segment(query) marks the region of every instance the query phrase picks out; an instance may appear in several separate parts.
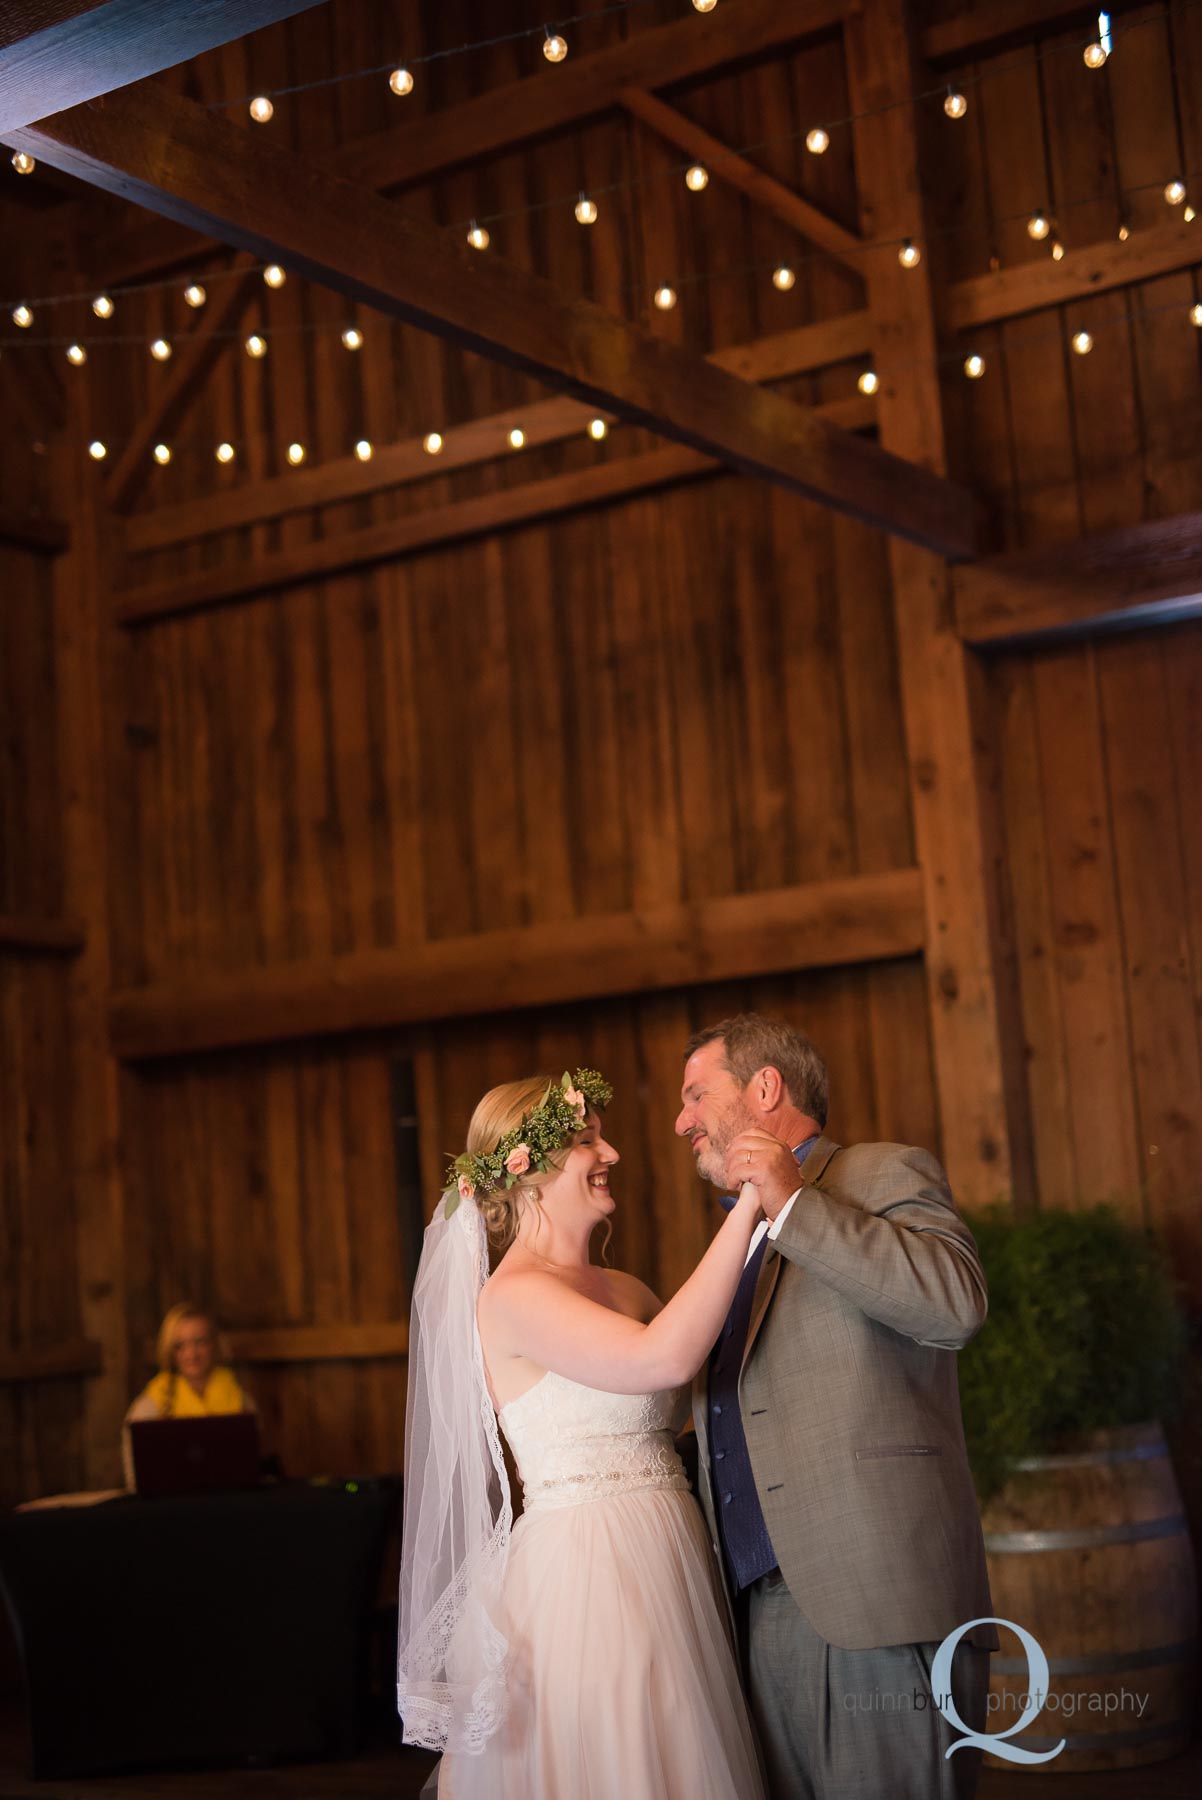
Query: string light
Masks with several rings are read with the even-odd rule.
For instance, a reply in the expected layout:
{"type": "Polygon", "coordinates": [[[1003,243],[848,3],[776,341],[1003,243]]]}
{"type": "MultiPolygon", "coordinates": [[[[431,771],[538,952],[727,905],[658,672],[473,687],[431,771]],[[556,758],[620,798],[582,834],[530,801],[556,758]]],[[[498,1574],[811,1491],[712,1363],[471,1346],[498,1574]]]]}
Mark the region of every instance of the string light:
{"type": "Polygon", "coordinates": [[[100,440],[93,440],[89,445],[89,454],[93,460],[98,461],[103,460],[107,453],[106,445],[100,440]]]}
{"type": "Polygon", "coordinates": [[[235,449],[229,442],[224,441],[217,446],[215,453],[216,458],[221,464],[226,465],[232,462],[235,457],[235,449]]]}
{"type": "Polygon", "coordinates": [[[608,435],[609,425],[603,418],[597,417],[590,420],[588,427],[588,434],[594,441],[601,441],[608,435]]]}
{"type": "Polygon", "coordinates": [[[1186,199],[1186,186],[1178,177],[1166,184],[1164,191],[1164,200],[1170,205],[1175,206],[1180,204],[1186,199]]]}
{"type": "Polygon", "coordinates": [[[28,329],[34,323],[34,313],[26,304],[21,303],[13,311],[11,315],[14,324],[23,329],[28,329]]]}
{"type": "Polygon", "coordinates": [[[717,4],[717,0],[692,0],[693,7],[699,14],[706,14],[712,11],[717,4]]]}
{"type": "Polygon", "coordinates": [[[1117,236],[1120,242],[1127,242],[1130,236],[1130,230],[1126,220],[1120,223],[1117,236]]]}
{"type": "Polygon", "coordinates": [[[106,293],[102,293],[94,298],[92,305],[93,312],[98,318],[106,320],[112,317],[115,309],[113,299],[106,293]]]}
{"type": "Polygon", "coordinates": [[[288,446],[286,454],[289,465],[298,466],[304,462],[306,454],[305,447],[299,442],[292,442],[288,446]]]}
{"type": "Polygon", "coordinates": [[[971,379],[978,379],[984,375],[987,365],[984,357],[974,352],[965,358],[963,366],[965,374],[971,379]]]}
{"type": "Polygon", "coordinates": [[[153,456],[155,463],[161,466],[165,466],[170,463],[172,456],[171,448],[165,443],[160,442],[155,445],[153,451],[153,456]]]}
{"type": "Polygon", "coordinates": [[[829,134],[820,126],[807,131],[805,142],[807,150],[813,155],[821,155],[828,149],[830,141],[829,134]]]}
{"type": "Polygon", "coordinates": [[[486,228],[480,226],[473,218],[467,233],[467,241],[472,248],[482,251],[487,248],[490,242],[490,235],[486,228]]]}
{"type": "Polygon", "coordinates": [[[1195,302],[1190,309],[1190,318],[1195,327],[1202,328],[1202,302],[1195,302]]]}
{"type": "Polygon", "coordinates": [[[200,283],[192,282],[184,289],[184,299],[191,308],[198,308],[204,305],[207,298],[206,290],[200,283]]]}
{"type": "Polygon", "coordinates": [[[1110,14],[1101,11],[1098,16],[1098,40],[1086,45],[1083,50],[1083,59],[1088,69],[1097,70],[1105,65],[1113,46],[1110,28],[1110,14]]]}
{"type": "Polygon", "coordinates": [[[11,161],[13,169],[20,175],[29,175],[36,169],[36,161],[32,156],[23,151],[18,151],[13,154],[11,161]]]}
{"type": "Polygon", "coordinates": [[[354,446],[354,455],[362,462],[370,461],[374,453],[374,448],[370,441],[365,439],[359,439],[354,446]]]}
{"type": "Polygon", "coordinates": [[[558,33],[553,33],[548,25],[545,29],[545,36],[542,48],[544,56],[548,62],[556,64],[562,62],[568,54],[568,46],[565,39],[558,33]]]}
{"type": "Polygon", "coordinates": [[[268,346],[265,339],[257,333],[252,333],[245,341],[245,350],[252,359],[260,359],[266,355],[268,346]]]}
{"type": "Polygon", "coordinates": [[[162,362],[168,360],[172,354],[172,347],[169,341],[159,336],[150,345],[150,353],[155,360],[162,362]]]}
{"type": "Polygon", "coordinates": [[[794,270],[790,267],[782,264],[776,267],[773,272],[772,278],[774,286],[781,292],[787,292],[795,285],[796,277],[794,270]]]}
{"type": "Polygon", "coordinates": [[[662,284],[654,291],[654,304],[660,311],[669,311],[677,305],[677,295],[675,289],[670,284],[662,284]]]}
{"type": "Polygon", "coordinates": [[[427,454],[436,455],[440,453],[443,447],[443,439],[440,433],[435,431],[427,434],[423,440],[423,449],[427,454]]]}
{"type": "Polygon", "coordinates": [[[879,387],[879,378],[875,370],[870,368],[862,371],[857,382],[858,389],[862,394],[870,396],[876,393],[879,387]]]}
{"type": "Polygon", "coordinates": [[[1028,234],[1033,240],[1040,241],[1046,238],[1051,230],[1051,224],[1044,211],[1038,211],[1029,218],[1026,227],[1028,234]]]}
{"type": "Polygon", "coordinates": [[[266,285],[273,290],[281,288],[285,283],[287,278],[284,269],[276,263],[271,263],[264,268],[263,278],[266,285]]]}
{"type": "Polygon", "coordinates": [[[1192,222],[1197,216],[1196,211],[1192,204],[1186,204],[1183,213],[1183,220],[1188,223],[1192,222]]]}
{"type": "Polygon", "coordinates": [[[270,121],[274,113],[274,105],[268,96],[256,96],[250,103],[248,110],[252,120],[258,123],[265,123],[270,121]]]}
{"type": "Polygon", "coordinates": [[[525,431],[518,427],[513,427],[508,434],[508,442],[511,448],[515,449],[520,449],[525,445],[526,439],[525,431]]]}
{"type": "Polygon", "coordinates": [[[964,117],[968,108],[967,99],[963,93],[948,86],[948,91],[943,103],[945,113],[949,119],[958,120],[964,117]]]}
{"type": "Polygon", "coordinates": [[[363,338],[361,331],[352,325],[343,330],[341,337],[342,344],[349,350],[356,351],[362,346],[363,338]]]}
{"type": "Polygon", "coordinates": [[[73,366],[81,366],[87,362],[87,350],[78,343],[72,343],[66,350],[66,358],[73,366]]]}
{"type": "Polygon", "coordinates": [[[400,65],[392,70],[389,76],[389,87],[394,94],[400,97],[405,97],[412,93],[414,86],[414,77],[407,67],[400,65]]]}
{"type": "Polygon", "coordinates": [[[1073,334],[1071,341],[1071,346],[1074,352],[1081,356],[1087,355],[1093,348],[1094,341],[1092,335],[1087,331],[1083,329],[1073,334]]]}
{"type": "Polygon", "coordinates": [[[691,192],[702,192],[708,185],[709,179],[708,171],[701,165],[696,164],[689,167],[685,175],[685,184],[691,192]]]}
{"type": "Polygon", "coordinates": [[[1063,260],[1066,253],[1064,243],[1057,237],[1053,239],[1051,246],[1051,255],[1053,260],[1058,262],[1063,260]]]}
{"type": "Polygon", "coordinates": [[[585,225],[590,225],[596,221],[598,214],[597,204],[582,191],[574,207],[574,215],[578,223],[585,225]]]}
{"type": "Polygon", "coordinates": [[[898,252],[898,260],[903,268],[910,269],[917,267],[921,260],[921,252],[918,246],[910,239],[906,239],[898,252]]]}

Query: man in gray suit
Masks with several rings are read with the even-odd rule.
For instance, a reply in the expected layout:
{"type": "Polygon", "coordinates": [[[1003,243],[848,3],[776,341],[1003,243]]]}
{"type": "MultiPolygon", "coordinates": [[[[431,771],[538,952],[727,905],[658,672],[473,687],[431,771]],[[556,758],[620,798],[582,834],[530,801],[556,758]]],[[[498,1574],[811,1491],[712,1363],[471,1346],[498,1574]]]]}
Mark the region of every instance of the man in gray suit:
{"type": "MultiPolygon", "coordinates": [[[[941,1167],[927,1151],[890,1143],[840,1147],[825,1137],[829,1081],[822,1057],[800,1031],[755,1015],[741,1015],[698,1033],[687,1046],[677,1133],[689,1139],[701,1175],[727,1192],[748,1181],[757,1186],[768,1222],[752,1249],[724,1331],[693,1391],[702,1502],[734,1604],[751,1703],[775,1800],[963,1800],[975,1790],[979,1751],[944,1752],[958,1736],[935,1706],[929,1674],[938,1644],[955,1629],[991,1613],[982,1537],[960,1417],[955,1354],[984,1323],[986,1283],[970,1231],[956,1211],[941,1167]]],[[[989,1650],[998,1644],[992,1624],[981,1623],[959,1641],[950,1684],[959,1716],[974,1731],[985,1729],[989,1650]]]]}

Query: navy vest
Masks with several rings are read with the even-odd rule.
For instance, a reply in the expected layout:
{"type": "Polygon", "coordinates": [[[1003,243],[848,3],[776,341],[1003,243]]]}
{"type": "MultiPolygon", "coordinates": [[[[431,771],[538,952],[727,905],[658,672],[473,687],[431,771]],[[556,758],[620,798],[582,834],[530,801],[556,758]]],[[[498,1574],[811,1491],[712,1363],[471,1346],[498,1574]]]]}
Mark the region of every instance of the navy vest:
{"type": "MultiPolygon", "coordinates": [[[[766,1231],[745,1267],[710,1363],[707,1420],[712,1494],[723,1552],[734,1591],[738,1592],[777,1567],[777,1562],[757,1495],[740,1412],[738,1381],[750,1324],[756,1285],[768,1241],[766,1231]]],[[[812,1137],[793,1150],[800,1163],[817,1138],[812,1137]]]]}

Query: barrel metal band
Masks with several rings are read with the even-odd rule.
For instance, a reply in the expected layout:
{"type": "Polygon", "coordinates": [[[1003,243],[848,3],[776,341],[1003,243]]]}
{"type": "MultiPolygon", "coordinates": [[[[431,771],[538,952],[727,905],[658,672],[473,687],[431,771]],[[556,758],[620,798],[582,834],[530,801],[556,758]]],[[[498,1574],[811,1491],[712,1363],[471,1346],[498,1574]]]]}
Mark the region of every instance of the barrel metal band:
{"type": "Polygon", "coordinates": [[[1099,1548],[1114,1544],[1137,1542],[1170,1537],[1185,1530],[1185,1520],[1182,1513],[1145,1521],[1111,1526],[1066,1530],[1036,1530],[1021,1532],[985,1533],[985,1549],[990,1552],[1034,1552],[1058,1550],[1099,1548]]]}
{"type": "MultiPolygon", "coordinates": [[[[1068,1752],[1102,1751],[1117,1750],[1180,1737],[1183,1742],[1188,1742],[1193,1732],[1192,1722],[1184,1718],[1113,1734],[1101,1733],[1064,1736],[1064,1749],[1068,1752]]],[[[1059,1737],[1033,1738],[1024,1734],[1014,1740],[1034,1751],[1054,1749],[1061,1741],[1059,1737]]]]}
{"type": "MultiPolygon", "coordinates": [[[[1197,1652],[1197,1638],[1192,1638],[1175,1643],[1127,1652],[1095,1653],[1061,1657],[1049,1656],[1048,1667],[1052,1674],[1069,1675],[1120,1673],[1193,1660],[1197,1652]]],[[[1001,1657],[995,1654],[990,1659],[991,1672],[1000,1675],[1027,1677],[1031,1666],[1026,1658],[1001,1657]]]]}

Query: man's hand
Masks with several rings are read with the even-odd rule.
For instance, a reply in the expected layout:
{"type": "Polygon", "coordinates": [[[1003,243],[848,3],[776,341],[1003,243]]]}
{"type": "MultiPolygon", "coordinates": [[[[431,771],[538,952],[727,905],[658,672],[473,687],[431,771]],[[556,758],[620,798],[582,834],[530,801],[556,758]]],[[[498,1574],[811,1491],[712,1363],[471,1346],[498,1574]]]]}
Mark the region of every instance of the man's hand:
{"type": "Polygon", "coordinates": [[[769,1133],[751,1128],[734,1139],[728,1148],[725,1172],[726,1183],[736,1194],[747,1181],[755,1186],[764,1212],[770,1221],[774,1221],[787,1201],[801,1185],[799,1166],[790,1147],[769,1133]]]}

